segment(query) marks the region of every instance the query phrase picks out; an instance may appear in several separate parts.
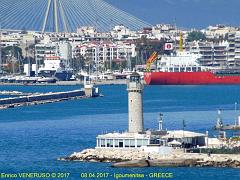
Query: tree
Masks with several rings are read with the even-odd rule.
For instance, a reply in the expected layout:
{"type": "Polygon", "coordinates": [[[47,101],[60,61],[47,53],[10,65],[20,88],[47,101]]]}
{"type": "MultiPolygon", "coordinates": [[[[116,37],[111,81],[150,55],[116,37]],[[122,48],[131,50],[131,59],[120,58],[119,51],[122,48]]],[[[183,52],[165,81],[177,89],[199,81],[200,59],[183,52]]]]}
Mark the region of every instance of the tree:
{"type": "Polygon", "coordinates": [[[147,59],[149,58],[151,54],[155,51],[159,54],[163,54],[164,52],[163,48],[164,42],[164,40],[163,39],[159,40],[155,40],[147,39],[147,37],[143,36],[142,35],[141,39],[136,40],[135,42],[136,46],[137,56],[135,59],[135,64],[145,64],[147,59]]]}
{"type": "Polygon", "coordinates": [[[20,47],[14,46],[8,46],[2,49],[2,55],[5,56],[12,56],[16,58],[16,59],[21,58],[22,58],[22,49],[20,47]]]}
{"type": "Polygon", "coordinates": [[[200,31],[193,31],[189,33],[188,34],[187,41],[189,42],[201,40],[206,40],[206,35],[200,31]]]}
{"type": "Polygon", "coordinates": [[[23,57],[22,56],[22,49],[16,46],[9,46],[2,48],[2,61],[4,65],[3,70],[8,73],[18,73],[20,72],[20,68],[19,66],[23,57]]]}
{"type": "Polygon", "coordinates": [[[33,53],[35,49],[35,44],[29,44],[25,49],[27,51],[31,51],[29,52],[33,53]]]}
{"type": "Polygon", "coordinates": [[[7,63],[7,59],[13,59],[11,58],[21,61],[23,58],[22,53],[22,49],[16,46],[8,46],[3,48],[2,49],[2,61],[3,63],[7,63]]]}
{"type": "Polygon", "coordinates": [[[77,56],[73,58],[71,62],[70,61],[70,65],[74,70],[76,72],[80,71],[82,68],[83,70],[86,64],[85,59],[81,54],[77,54],[77,56]]]}

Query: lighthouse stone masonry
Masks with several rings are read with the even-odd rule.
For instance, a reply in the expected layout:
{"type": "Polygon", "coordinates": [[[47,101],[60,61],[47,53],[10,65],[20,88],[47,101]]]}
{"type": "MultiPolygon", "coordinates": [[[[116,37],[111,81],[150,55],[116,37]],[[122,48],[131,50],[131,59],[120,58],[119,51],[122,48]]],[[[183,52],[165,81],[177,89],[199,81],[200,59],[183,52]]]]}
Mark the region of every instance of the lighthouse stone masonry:
{"type": "Polygon", "coordinates": [[[135,72],[136,73],[131,74],[130,78],[127,85],[128,95],[128,117],[129,115],[128,122],[128,132],[131,133],[141,133],[144,131],[143,114],[142,100],[143,84],[141,83],[141,79],[139,74],[135,72]]]}

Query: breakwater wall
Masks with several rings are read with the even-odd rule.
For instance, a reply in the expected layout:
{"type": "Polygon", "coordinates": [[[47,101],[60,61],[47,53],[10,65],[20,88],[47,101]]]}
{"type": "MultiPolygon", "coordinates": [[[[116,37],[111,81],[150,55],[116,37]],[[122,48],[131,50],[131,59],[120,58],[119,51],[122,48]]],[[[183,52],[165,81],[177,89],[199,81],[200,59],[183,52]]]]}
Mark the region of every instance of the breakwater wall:
{"type": "Polygon", "coordinates": [[[143,151],[140,149],[125,149],[103,148],[97,148],[95,149],[87,149],[80,152],[76,152],[71,155],[67,157],[62,158],[58,158],[58,160],[69,161],[76,161],[99,162],[110,162],[115,163],[111,166],[116,167],[174,167],[178,166],[181,167],[185,166],[194,167],[223,167],[240,168],[240,154],[211,154],[210,156],[206,154],[190,153],[185,153],[177,152],[165,155],[162,155],[156,152],[151,152],[151,153],[143,151]]]}
{"type": "Polygon", "coordinates": [[[34,95],[16,97],[6,98],[0,99],[0,108],[2,109],[9,108],[17,106],[32,105],[47,103],[70,99],[75,98],[80,98],[85,97],[85,91],[83,90],[75,90],[71,91],[61,92],[57,92],[51,93],[53,92],[41,94],[32,94],[34,95]]]}

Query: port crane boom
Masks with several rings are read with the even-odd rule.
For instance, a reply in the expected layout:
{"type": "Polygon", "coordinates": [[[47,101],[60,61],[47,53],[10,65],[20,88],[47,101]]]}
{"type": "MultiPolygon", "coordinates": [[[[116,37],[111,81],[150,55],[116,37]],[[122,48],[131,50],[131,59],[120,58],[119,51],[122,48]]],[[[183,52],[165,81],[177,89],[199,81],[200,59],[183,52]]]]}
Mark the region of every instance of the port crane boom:
{"type": "Polygon", "coordinates": [[[148,59],[146,65],[146,70],[149,72],[151,69],[151,64],[156,61],[157,57],[158,59],[158,54],[155,50],[148,59]]]}

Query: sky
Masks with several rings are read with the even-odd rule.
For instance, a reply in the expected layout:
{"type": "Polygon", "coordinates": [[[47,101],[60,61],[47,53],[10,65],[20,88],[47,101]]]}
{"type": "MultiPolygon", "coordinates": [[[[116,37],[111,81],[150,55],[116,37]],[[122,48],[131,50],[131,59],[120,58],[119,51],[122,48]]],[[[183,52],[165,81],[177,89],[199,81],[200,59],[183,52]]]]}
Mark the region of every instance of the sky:
{"type": "Polygon", "coordinates": [[[125,11],[143,20],[152,24],[163,23],[174,23],[175,20],[178,27],[193,28],[199,29],[204,28],[210,25],[222,24],[236,26],[240,26],[240,0],[104,0],[109,3],[110,3],[116,7],[125,11]]]}

